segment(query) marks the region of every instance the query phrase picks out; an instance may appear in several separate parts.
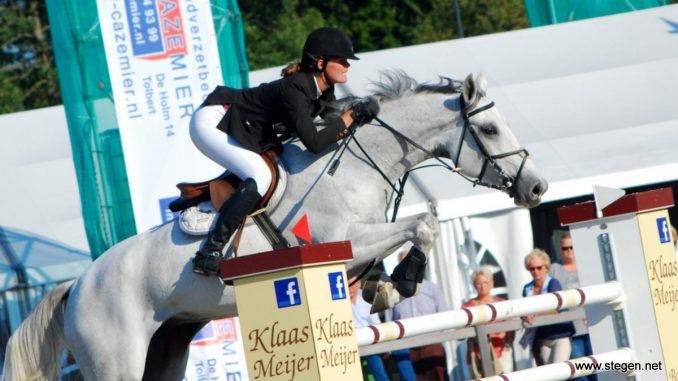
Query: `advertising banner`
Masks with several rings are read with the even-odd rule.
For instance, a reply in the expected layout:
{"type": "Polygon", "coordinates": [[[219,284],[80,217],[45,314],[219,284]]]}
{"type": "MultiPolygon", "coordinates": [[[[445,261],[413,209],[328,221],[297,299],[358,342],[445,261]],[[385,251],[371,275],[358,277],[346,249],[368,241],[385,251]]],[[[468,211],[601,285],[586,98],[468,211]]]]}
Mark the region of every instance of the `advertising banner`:
{"type": "Polygon", "coordinates": [[[238,318],[227,318],[209,322],[195,337],[190,346],[189,357],[184,381],[248,381],[248,376],[238,318]]]}
{"type": "Polygon", "coordinates": [[[191,115],[209,93],[223,81],[209,0],[97,0],[97,4],[109,71],[118,124],[120,131],[136,226],[138,233],[173,218],[166,205],[179,194],[174,185],[179,182],[206,180],[216,176],[223,170],[200,153],[194,146],[188,134],[188,127],[191,115]]]}

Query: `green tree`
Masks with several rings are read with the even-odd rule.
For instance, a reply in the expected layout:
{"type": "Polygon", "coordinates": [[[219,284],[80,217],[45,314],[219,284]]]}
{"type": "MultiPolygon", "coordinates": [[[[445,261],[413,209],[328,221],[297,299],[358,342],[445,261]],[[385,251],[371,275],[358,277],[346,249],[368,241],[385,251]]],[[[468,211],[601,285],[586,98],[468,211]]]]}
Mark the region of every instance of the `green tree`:
{"type": "MultiPolygon", "coordinates": [[[[285,0],[271,1],[251,0],[240,4],[245,25],[248,59],[252,70],[283,64],[299,58],[300,50],[307,33],[314,28],[325,25],[335,26],[345,31],[352,37],[357,53],[450,39],[458,37],[452,0],[314,0],[285,0]],[[282,11],[273,12],[274,8],[282,11]]],[[[529,27],[523,0],[459,0],[460,11],[465,37],[529,27]]]]}
{"type": "Polygon", "coordinates": [[[11,112],[60,104],[61,100],[55,66],[45,2],[38,0],[0,0],[0,102],[0,112],[11,112]]]}

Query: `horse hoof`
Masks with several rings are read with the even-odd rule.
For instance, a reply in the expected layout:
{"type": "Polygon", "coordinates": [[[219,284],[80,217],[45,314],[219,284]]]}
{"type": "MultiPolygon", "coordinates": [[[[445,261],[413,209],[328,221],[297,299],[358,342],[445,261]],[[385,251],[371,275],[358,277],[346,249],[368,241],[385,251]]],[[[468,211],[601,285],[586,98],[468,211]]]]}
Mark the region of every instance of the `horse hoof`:
{"type": "Polygon", "coordinates": [[[400,300],[400,296],[398,292],[394,287],[392,283],[385,283],[378,288],[378,289],[371,308],[370,312],[371,314],[380,312],[394,307],[400,300]]]}
{"type": "Polygon", "coordinates": [[[376,296],[378,287],[378,281],[367,281],[364,285],[362,292],[362,296],[363,300],[370,304],[372,304],[376,296]]]}

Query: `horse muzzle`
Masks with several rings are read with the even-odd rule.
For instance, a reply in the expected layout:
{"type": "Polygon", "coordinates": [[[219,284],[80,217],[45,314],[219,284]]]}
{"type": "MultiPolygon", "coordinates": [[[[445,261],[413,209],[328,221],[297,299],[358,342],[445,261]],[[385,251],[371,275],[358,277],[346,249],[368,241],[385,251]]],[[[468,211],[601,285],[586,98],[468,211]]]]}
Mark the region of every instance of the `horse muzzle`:
{"type": "Polygon", "coordinates": [[[535,178],[530,181],[524,178],[520,179],[520,183],[515,187],[510,190],[509,195],[514,198],[515,205],[530,208],[537,206],[541,203],[542,196],[548,189],[548,182],[542,178],[535,178]]]}

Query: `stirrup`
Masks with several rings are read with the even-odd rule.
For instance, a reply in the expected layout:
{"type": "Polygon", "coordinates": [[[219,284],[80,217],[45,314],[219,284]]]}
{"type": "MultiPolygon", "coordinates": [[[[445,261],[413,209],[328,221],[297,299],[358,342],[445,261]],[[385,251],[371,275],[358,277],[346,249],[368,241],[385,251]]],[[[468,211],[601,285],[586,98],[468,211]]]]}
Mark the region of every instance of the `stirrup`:
{"type": "Polygon", "coordinates": [[[197,274],[206,275],[219,275],[220,271],[220,263],[222,258],[222,254],[216,250],[206,254],[200,251],[198,251],[192,261],[193,265],[193,272],[197,274]]]}

